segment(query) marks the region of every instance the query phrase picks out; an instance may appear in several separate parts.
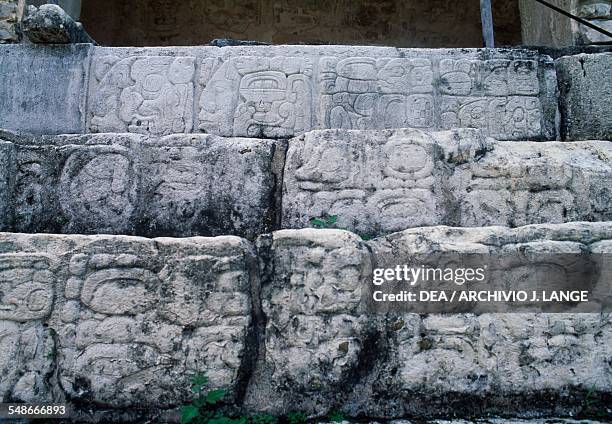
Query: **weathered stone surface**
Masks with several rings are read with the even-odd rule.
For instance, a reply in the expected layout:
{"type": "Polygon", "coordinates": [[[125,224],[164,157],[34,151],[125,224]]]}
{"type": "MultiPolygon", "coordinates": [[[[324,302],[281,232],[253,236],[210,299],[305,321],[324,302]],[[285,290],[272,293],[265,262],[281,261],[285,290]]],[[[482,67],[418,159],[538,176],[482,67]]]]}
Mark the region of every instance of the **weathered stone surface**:
{"type": "Polygon", "coordinates": [[[0,47],[0,128],[28,132],[47,134],[76,133],[84,131],[85,106],[85,97],[89,59],[90,45],[48,46],[6,45],[0,47]]]}
{"type": "Polygon", "coordinates": [[[247,398],[247,407],[276,412],[286,412],[292,410],[310,410],[317,405],[316,413],[326,412],[320,408],[331,408],[343,389],[350,390],[345,384],[352,376],[356,379],[359,366],[363,360],[363,338],[368,322],[360,305],[362,288],[371,272],[370,253],[358,237],[348,232],[306,229],[275,232],[269,239],[260,240],[260,253],[269,258],[268,266],[271,272],[262,282],[262,309],[266,321],[264,351],[247,398]]]}
{"type": "Polygon", "coordinates": [[[16,42],[20,41],[21,33],[19,26],[24,10],[23,11],[25,2],[16,0],[0,0],[0,44],[16,42]]]}
{"type": "Polygon", "coordinates": [[[556,62],[561,94],[560,105],[562,120],[561,132],[563,139],[572,140],[599,139],[612,140],[612,105],[610,101],[612,97],[612,84],[610,80],[610,70],[612,66],[612,53],[603,53],[599,54],[584,54],[559,58],[556,62]]]}
{"type": "Polygon", "coordinates": [[[44,137],[29,139],[12,135],[14,153],[11,165],[15,170],[7,201],[1,204],[8,204],[13,209],[12,230],[23,232],[102,233],[153,236],[177,236],[234,234],[252,238],[271,229],[275,222],[276,169],[275,158],[278,143],[269,140],[225,139],[208,135],[178,135],[155,139],[136,134],[102,134],[95,135],[44,137]]]}
{"type": "Polygon", "coordinates": [[[247,393],[246,408],[279,413],[300,410],[319,416],[340,408],[348,416],[388,418],[441,416],[479,413],[511,415],[518,412],[574,414],[583,407],[581,400],[587,389],[596,397],[609,395],[612,379],[608,361],[612,328],[606,314],[462,314],[428,315],[408,314],[366,315],[361,298],[362,289],[371,283],[370,269],[411,262],[417,254],[424,258],[436,252],[508,252],[531,248],[555,251],[563,247],[584,252],[611,253],[612,226],[609,222],[591,224],[537,225],[515,229],[496,227],[471,229],[442,227],[409,230],[365,243],[350,233],[331,230],[287,230],[274,233],[271,238],[260,239],[259,252],[264,261],[261,297],[265,326],[265,339],[260,348],[260,359],[247,393]]]}
{"type": "Polygon", "coordinates": [[[176,239],[144,239],[120,236],[76,236],[30,235],[1,233],[0,239],[0,367],[3,376],[0,389],[1,401],[81,401],[113,408],[145,407],[164,408],[185,402],[189,397],[189,375],[206,371],[213,386],[227,388],[232,399],[241,383],[243,361],[251,328],[251,294],[253,254],[247,242],[236,237],[176,239]],[[51,373],[58,373],[51,381],[51,373]]]}
{"type": "Polygon", "coordinates": [[[316,128],[382,129],[408,126],[431,129],[447,129],[461,127],[483,128],[492,135],[504,139],[555,139],[556,79],[550,58],[529,51],[439,50],[418,50],[366,47],[274,46],[218,48],[133,49],[97,48],[92,63],[89,99],[88,130],[95,132],[140,132],[164,135],[177,132],[201,131],[222,136],[241,136],[271,138],[286,138],[316,128]]]}
{"type": "Polygon", "coordinates": [[[23,31],[30,41],[34,43],[45,44],[91,43],[95,43],[93,39],[85,31],[81,23],[75,21],[59,6],[55,4],[44,4],[39,7],[29,6],[27,14],[22,23],[23,31]]]}
{"type": "Polygon", "coordinates": [[[13,162],[13,150],[14,146],[10,143],[0,140],[0,231],[5,231],[11,226],[11,198],[10,188],[11,182],[11,174],[13,170],[11,165],[13,162]]]}
{"type": "Polygon", "coordinates": [[[337,221],[331,227],[349,229],[364,235],[377,235],[413,227],[439,225],[472,226],[500,225],[515,226],[546,222],[557,223],[583,220],[602,221],[612,220],[612,146],[605,142],[560,143],[500,142],[484,137],[482,133],[472,130],[427,133],[419,130],[405,129],[392,131],[315,131],[289,141],[283,192],[283,228],[302,228],[311,226],[310,219],[337,216],[337,221]]]}
{"type": "MultiPolygon", "coordinates": [[[[537,393],[559,393],[562,387],[568,390],[589,386],[595,392],[611,393],[612,379],[608,361],[612,328],[606,314],[516,314],[451,315],[431,315],[424,317],[413,314],[399,315],[389,320],[386,334],[389,338],[385,351],[392,352],[386,363],[376,367],[376,380],[390,382],[387,386],[380,387],[389,398],[404,398],[406,403],[397,402],[397,410],[408,407],[407,393],[456,393],[495,397],[495,394],[531,392],[530,408],[537,409],[542,400],[537,393]]],[[[497,228],[462,229],[445,227],[409,230],[369,242],[377,266],[383,268],[391,264],[410,263],[416,256],[424,258],[436,251],[451,252],[484,252],[506,254],[532,249],[539,252],[576,251],[611,254],[612,225],[608,222],[596,224],[578,223],[563,225],[534,225],[517,229],[497,228]]],[[[495,401],[490,406],[495,410],[495,401]]]]}

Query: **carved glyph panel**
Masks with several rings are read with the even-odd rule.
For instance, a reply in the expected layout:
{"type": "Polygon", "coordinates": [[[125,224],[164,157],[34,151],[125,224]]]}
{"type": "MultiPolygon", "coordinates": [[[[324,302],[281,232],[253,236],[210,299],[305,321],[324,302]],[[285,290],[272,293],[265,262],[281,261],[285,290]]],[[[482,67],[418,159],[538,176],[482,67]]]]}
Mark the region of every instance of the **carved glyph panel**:
{"type": "Polygon", "coordinates": [[[205,132],[223,136],[238,136],[272,138],[286,138],[312,129],[313,67],[312,62],[309,58],[289,57],[273,57],[245,56],[231,58],[225,62],[215,59],[203,59],[199,81],[203,90],[199,102],[199,129],[205,132]]]}
{"type": "Polygon", "coordinates": [[[120,59],[115,55],[98,56],[93,59],[91,73],[93,89],[90,93],[89,130],[93,132],[123,132],[146,133],[157,135],[192,132],[195,64],[195,57],[137,56],[120,59]]]}
{"type": "Polygon", "coordinates": [[[134,160],[128,149],[121,146],[107,146],[77,147],[72,151],[68,151],[59,180],[59,199],[61,207],[68,218],[69,222],[67,230],[78,227],[81,231],[114,232],[126,231],[129,226],[137,205],[137,199],[139,178],[134,166],[134,160]]]}
{"type": "Polygon", "coordinates": [[[290,141],[285,170],[282,224],[284,228],[305,228],[335,216],[330,226],[354,231],[362,235],[373,236],[415,227],[436,225],[471,226],[503,225],[512,227],[542,223],[559,223],[584,220],[608,221],[612,216],[611,201],[609,186],[612,182],[611,153],[607,143],[590,142],[578,144],[518,142],[508,143],[487,138],[479,130],[461,130],[425,133],[419,129],[391,131],[352,131],[330,130],[314,132],[290,141]]]}
{"type": "Polygon", "coordinates": [[[265,362],[273,371],[270,382],[276,396],[283,398],[283,386],[289,385],[293,390],[306,391],[316,390],[321,394],[341,381],[342,377],[356,366],[362,346],[365,318],[360,307],[362,287],[371,269],[369,254],[364,245],[353,234],[330,231],[286,230],[274,234],[271,249],[274,272],[271,283],[264,285],[262,293],[262,307],[267,320],[265,362]]]}

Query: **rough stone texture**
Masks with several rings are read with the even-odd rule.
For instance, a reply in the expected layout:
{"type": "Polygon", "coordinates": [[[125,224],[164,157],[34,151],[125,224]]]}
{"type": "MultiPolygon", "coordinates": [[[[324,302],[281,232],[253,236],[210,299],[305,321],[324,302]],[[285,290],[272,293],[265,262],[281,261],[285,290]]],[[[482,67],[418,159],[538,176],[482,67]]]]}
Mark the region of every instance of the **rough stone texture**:
{"type": "Polygon", "coordinates": [[[85,97],[89,60],[91,45],[49,46],[8,45],[0,47],[0,128],[46,134],[73,133],[84,132],[85,97]]]}
{"type": "Polygon", "coordinates": [[[10,189],[12,175],[11,177],[13,158],[13,154],[14,146],[10,143],[0,140],[0,231],[7,231],[9,228],[11,223],[10,214],[11,194],[10,189]]]}
{"type": "Polygon", "coordinates": [[[37,8],[30,5],[27,16],[23,20],[22,24],[24,33],[31,42],[42,44],[94,43],[94,41],[86,32],[81,23],[74,21],[60,6],[53,4],[44,4],[37,8]]]}
{"type": "Polygon", "coordinates": [[[130,237],[31,235],[1,233],[0,239],[0,367],[3,377],[0,384],[0,401],[23,401],[88,402],[99,405],[98,409],[138,407],[165,408],[180,404],[189,398],[189,376],[205,370],[214,386],[227,388],[234,401],[241,383],[251,325],[251,286],[253,254],[246,241],[234,237],[150,240],[130,237]]]}
{"type": "MultiPolygon", "coordinates": [[[[385,349],[392,352],[387,363],[373,366],[376,371],[376,380],[394,382],[382,387],[401,399],[410,393],[429,392],[433,394],[452,392],[465,395],[469,393],[495,397],[511,393],[530,392],[529,408],[537,409],[542,401],[538,393],[556,393],[573,388],[586,387],[609,394],[612,387],[612,375],[609,365],[611,323],[607,314],[569,314],[536,314],[432,315],[421,317],[413,314],[395,317],[389,321],[386,334],[390,339],[385,349]]],[[[454,229],[445,227],[409,230],[369,242],[377,267],[410,262],[417,254],[426,257],[435,251],[450,252],[484,252],[504,254],[532,249],[539,252],[579,251],[597,253],[611,253],[612,226],[609,222],[597,224],[575,223],[567,225],[541,225],[524,227],[514,230],[503,228],[454,229]]],[[[563,400],[556,400],[554,405],[562,410],[563,400]]],[[[402,410],[399,402],[390,409],[402,410]]],[[[512,407],[509,403],[498,410],[512,407]]]]}
{"type": "MultiPolygon", "coordinates": [[[[248,0],[236,1],[200,0],[167,1],[151,0],[133,0],[128,3],[120,0],[83,0],[81,19],[94,38],[105,45],[124,46],[202,45],[216,38],[229,38],[261,41],[279,44],[378,44],[408,47],[482,47],[479,4],[472,2],[455,3],[441,0],[424,2],[416,0],[337,0],[315,1],[285,0],[248,0]]],[[[515,0],[496,0],[493,4],[496,37],[500,45],[517,45],[521,42],[519,11],[515,0]]]]}
{"type": "Polygon", "coordinates": [[[25,2],[24,0],[0,0],[0,44],[7,43],[19,42],[21,38],[21,34],[19,25],[23,15],[25,2]]]}
{"type": "Polygon", "coordinates": [[[224,139],[207,135],[178,135],[155,139],[135,134],[113,134],[27,138],[9,134],[4,135],[13,141],[13,160],[9,165],[14,168],[8,199],[4,201],[0,190],[0,205],[8,205],[13,211],[10,229],[22,232],[38,232],[130,234],[149,236],[177,236],[234,234],[252,238],[271,229],[275,221],[274,199],[276,187],[275,152],[279,143],[267,140],[239,139],[224,139]]]}
{"type": "Polygon", "coordinates": [[[260,358],[247,392],[246,408],[277,413],[301,410],[318,416],[340,408],[348,416],[388,418],[464,415],[480,412],[510,415],[518,412],[572,414],[579,412],[586,387],[597,397],[610,395],[612,384],[609,356],[612,327],[607,314],[457,314],[439,315],[393,314],[377,316],[365,315],[361,301],[361,289],[368,284],[371,267],[409,263],[417,254],[425,256],[434,252],[515,252],[530,247],[557,252],[563,246],[584,252],[611,253],[612,226],[609,222],[594,224],[537,225],[513,230],[499,227],[466,229],[443,227],[410,230],[366,243],[349,233],[331,230],[284,230],[259,240],[259,253],[264,262],[261,293],[265,338],[260,347],[260,358]]]}
{"type": "MultiPolygon", "coordinates": [[[[425,419],[444,416],[487,416],[521,414],[574,416],[605,408],[612,390],[609,356],[612,327],[608,314],[463,314],[429,315],[407,314],[366,315],[361,290],[371,283],[372,267],[404,262],[435,252],[515,252],[526,249],[557,251],[564,248],[596,253],[612,253],[612,226],[611,222],[529,226],[514,230],[500,227],[470,229],[442,227],[409,230],[365,243],[356,235],[340,230],[284,230],[259,238],[256,251],[248,241],[234,237],[171,239],[146,239],[126,236],[36,235],[0,233],[0,401],[69,402],[83,414],[84,421],[133,422],[144,406],[150,413],[169,412],[189,399],[189,377],[196,372],[207,372],[212,386],[228,388],[228,402],[248,413],[264,410],[279,414],[299,410],[319,418],[338,408],[348,417],[403,418],[425,419]],[[86,413],[95,404],[96,414],[86,413]]],[[[155,415],[153,422],[166,422],[155,415]]]]}
{"type": "MultiPolygon", "coordinates": [[[[577,22],[543,5],[530,0],[519,0],[519,4],[521,16],[522,36],[522,45],[538,46],[561,47],[580,45],[587,45],[595,43],[610,42],[610,38],[599,32],[577,22]]],[[[612,23],[612,16],[610,12],[612,5],[612,1],[608,0],[548,0],[554,5],[573,14],[585,19],[607,31],[611,31],[612,23]]]]}
{"type": "Polygon", "coordinates": [[[582,54],[574,56],[563,57],[555,61],[559,79],[558,83],[561,91],[560,106],[562,117],[561,132],[563,139],[572,140],[598,139],[612,140],[612,105],[610,101],[612,97],[612,85],[609,80],[612,66],[612,53],[603,53],[599,54],[582,54]]]}
{"type": "Polygon", "coordinates": [[[462,127],[482,128],[499,139],[554,139],[556,135],[556,78],[550,58],[525,50],[414,50],[389,48],[334,46],[249,46],[227,48],[135,49],[97,48],[92,62],[88,114],[88,130],[95,132],[145,132],[162,135],[177,132],[201,131],[222,136],[285,138],[316,128],[373,129],[412,127],[431,129],[448,129],[462,127]]]}
{"type": "Polygon", "coordinates": [[[334,406],[334,396],[348,388],[346,383],[357,371],[363,346],[359,338],[365,330],[364,326],[367,322],[360,307],[361,289],[371,272],[370,256],[366,247],[355,234],[330,230],[286,230],[273,233],[273,237],[260,240],[260,253],[269,259],[268,267],[271,273],[262,282],[262,308],[266,323],[264,347],[260,355],[262,360],[248,390],[247,408],[277,412],[302,411],[306,401],[310,409],[316,405],[316,413],[322,413],[334,406]]]}
{"type": "MultiPolygon", "coordinates": [[[[578,7],[578,16],[586,19],[595,25],[612,33],[612,1],[608,0],[580,0],[578,7]]],[[[609,37],[584,25],[577,25],[578,35],[578,44],[588,44],[606,42],[612,41],[609,37]]]]}
{"type": "MultiPolygon", "coordinates": [[[[521,17],[522,37],[522,44],[532,46],[542,46],[559,47],[572,46],[576,44],[575,26],[572,20],[562,15],[547,7],[532,0],[519,0],[519,4],[521,17]]],[[[556,6],[573,13],[578,0],[547,0],[556,6]]]]}
{"type": "Polygon", "coordinates": [[[290,140],[284,177],[282,219],[283,228],[302,228],[311,226],[310,219],[337,216],[337,222],[331,226],[355,231],[363,235],[378,235],[413,227],[439,225],[472,226],[500,225],[517,226],[538,223],[557,223],[583,220],[592,221],[612,221],[612,144],[605,142],[549,143],[515,142],[500,142],[486,138],[477,130],[462,130],[432,133],[409,129],[390,131],[318,131],[290,140]]]}

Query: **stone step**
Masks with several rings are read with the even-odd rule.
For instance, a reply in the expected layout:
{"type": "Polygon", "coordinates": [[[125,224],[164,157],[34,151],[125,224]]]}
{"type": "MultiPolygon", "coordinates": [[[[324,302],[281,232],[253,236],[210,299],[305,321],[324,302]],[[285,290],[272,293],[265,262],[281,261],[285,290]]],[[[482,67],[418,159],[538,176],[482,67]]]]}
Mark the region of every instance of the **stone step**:
{"type": "Polygon", "coordinates": [[[234,47],[110,48],[81,44],[66,45],[0,45],[0,128],[44,134],[104,132],[129,132],[159,134],[203,132],[217,135],[274,138],[288,138],[313,129],[388,129],[408,127],[438,130],[468,127],[485,129],[492,137],[505,140],[555,140],[612,139],[612,106],[610,102],[610,68],[612,53],[590,54],[562,57],[556,61],[535,51],[520,49],[402,49],[383,47],[328,46],[238,46],[234,47]]]}
{"type": "Polygon", "coordinates": [[[229,234],[250,238],[275,229],[318,226],[346,229],[371,237],[413,227],[437,225],[472,226],[502,225],[514,227],[528,224],[612,220],[612,143],[597,141],[562,143],[500,142],[486,137],[476,129],[438,132],[404,129],[377,131],[325,130],[312,132],[288,141],[263,139],[225,138],[202,134],[179,134],[161,137],[132,134],[108,134],[28,137],[0,131],[0,182],[0,230],[21,232],[102,233],[148,236],[209,236],[229,234]]]}
{"type": "MultiPolygon", "coordinates": [[[[274,138],[288,138],[313,129],[376,129],[414,127],[436,130],[470,127],[485,129],[493,138],[513,140],[557,140],[558,90],[554,61],[548,56],[524,49],[402,49],[381,47],[329,46],[241,46],[233,47],[111,48],[82,44],[66,46],[0,46],[0,124],[2,128],[40,133],[131,132],[164,135],[179,133],[204,132],[217,135],[274,138]]],[[[608,74],[591,77],[608,81],[608,74]]],[[[611,55],[603,55],[603,61],[609,64],[611,55]]],[[[580,135],[593,139],[589,137],[585,126],[580,135]]],[[[569,84],[577,75],[569,73],[569,84]]]]}
{"type": "MultiPolygon", "coordinates": [[[[497,414],[589,415],[605,407],[611,392],[612,373],[609,366],[612,326],[606,314],[549,314],[543,313],[422,315],[411,313],[375,315],[363,309],[362,290],[371,284],[373,264],[408,263],[417,254],[448,252],[539,252],[580,251],[584,255],[612,253],[612,222],[530,226],[519,228],[419,228],[366,242],[350,232],[335,230],[284,230],[259,238],[255,244],[236,237],[155,239],[133,237],[0,233],[0,371],[0,400],[32,402],[62,402],[72,399],[83,412],[97,404],[98,418],[119,411],[128,423],[130,414],[140,414],[137,408],[172,409],[190,400],[189,379],[194,372],[207,372],[212,386],[227,388],[229,400],[245,411],[265,411],[279,415],[301,410],[312,416],[324,416],[332,409],[341,409],[347,417],[399,418],[453,416],[485,417],[497,414]]],[[[536,264],[547,259],[536,255],[536,264]]]]}
{"type": "Polygon", "coordinates": [[[160,138],[134,134],[112,134],[57,136],[30,138],[4,135],[15,142],[0,143],[0,173],[5,189],[0,188],[0,228],[21,232],[30,232],[131,234],[145,236],[175,236],[235,234],[251,238],[273,229],[275,219],[277,180],[281,179],[285,143],[281,141],[239,138],[224,138],[202,134],[181,134],[160,138]]]}
{"type": "Polygon", "coordinates": [[[479,131],[467,130],[427,133],[417,130],[403,129],[391,131],[353,131],[339,130],[315,131],[290,141],[285,168],[282,207],[282,228],[303,228],[309,226],[312,217],[338,217],[331,227],[343,228],[366,235],[379,235],[413,227],[436,225],[449,225],[474,227],[490,225],[519,226],[537,223],[556,223],[572,221],[612,221],[612,144],[598,141],[566,143],[501,142],[485,138],[479,131]]]}

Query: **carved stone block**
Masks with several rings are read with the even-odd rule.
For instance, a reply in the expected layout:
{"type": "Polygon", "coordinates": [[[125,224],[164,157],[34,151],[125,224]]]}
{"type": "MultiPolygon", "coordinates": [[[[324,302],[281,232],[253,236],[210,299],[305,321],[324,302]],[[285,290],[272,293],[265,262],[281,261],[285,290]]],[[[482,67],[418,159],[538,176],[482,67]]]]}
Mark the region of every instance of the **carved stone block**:
{"type": "Polygon", "coordinates": [[[150,240],[116,236],[66,236],[2,234],[0,240],[3,252],[0,256],[0,347],[7,362],[0,360],[4,377],[0,386],[2,399],[6,401],[18,391],[22,399],[43,399],[51,394],[43,385],[54,368],[62,388],[68,397],[118,408],[138,406],[166,407],[182,403],[189,397],[189,378],[197,372],[207,372],[212,386],[226,388],[231,399],[236,393],[251,325],[251,286],[253,254],[247,242],[236,237],[150,240]]]}
{"type": "Polygon", "coordinates": [[[0,161],[6,161],[7,184],[0,186],[0,205],[4,205],[7,212],[4,227],[12,231],[34,232],[131,234],[145,236],[239,235],[251,238],[271,230],[276,221],[277,181],[281,172],[284,143],[280,141],[248,139],[225,139],[210,135],[177,135],[160,138],[127,133],[122,134],[79,135],[29,138],[16,135],[11,136],[12,143],[1,144],[0,148],[13,149],[14,153],[3,156],[0,161]]]}
{"type": "Polygon", "coordinates": [[[91,70],[90,97],[88,121],[88,129],[92,132],[129,132],[158,135],[166,135],[174,133],[187,133],[192,131],[193,113],[194,86],[196,58],[188,56],[133,56],[121,58],[109,52],[109,54],[97,54],[92,61],[91,70]]]}
{"type": "Polygon", "coordinates": [[[280,147],[272,140],[228,139],[207,135],[176,135],[163,138],[155,142],[147,143],[145,150],[147,158],[146,169],[150,171],[143,174],[144,186],[141,204],[143,214],[139,225],[142,235],[156,236],[217,235],[234,234],[252,238],[271,229],[274,219],[274,195],[276,191],[274,160],[275,150],[280,147]]]}
{"type": "Polygon", "coordinates": [[[250,401],[255,402],[264,396],[267,400],[264,409],[277,411],[300,409],[338,394],[333,391],[357,366],[363,346],[363,339],[367,326],[367,322],[360,307],[362,287],[371,271],[369,252],[356,236],[347,232],[304,230],[286,230],[273,233],[265,255],[269,254],[271,274],[266,276],[262,285],[262,310],[266,320],[264,357],[260,360],[256,393],[250,393],[250,401]]]}
{"type": "Polygon", "coordinates": [[[290,141],[285,171],[282,224],[284,228],[302,228],[310,226],[312,218],[324,219],[338,217],[330,226],[354,231],[369,236],[393,232],[412,227],[439,225],[478,226],[494,225],[517,226],[546,222],[555,223],[583,220],[605,221],[612,219],[612,199],[609,187],[612,181],[611,149],[606,143],[589,142],[568,144],[561,143],[497,142],[474,130],[428,133],[419,130],[371,131],[328,131],[313,132],[290,141]]]}
{"type": "MultiPolygon", "coordinates": [[[[396,314],[387,320],[385,352],[389,354],[381,367],[373,365],[377,372],[375,380],[390,382],[386,385],[375,385],[371,397],[376,399],[378,394],[385,393],[386,403],[396,405],[393,413],[405,412],[412,392],[439,403],[439,410],[447,411],[449,397],[439,397],[435,393],[471,394],[484,397],[494,404],[499,393],[517,393],[529,391],[534,408],[552,390],[577,388],[584,384],[591,384],[594,391],[607,391],[609,386],[609,372],[605,371],[608,345],[606,338],[612,329],[604,314],[538,314],[517,312],[510,314],[444,314],[440,315],[396,314]]],[[[582,255],[589,253],[611,253],[612,226],[608,223],[573,223],[561,225],[537,225],[517,229],[497,228],[452,228],[444,227],[413,229],[367,242],[373,253],[373,259],[379,268],[389,268],[421,260],[425,262],[440,253],[483,253],[507,256],[523,252],[572,252],[582,255]]],[[[518,286],[519,280],[514,278],[512,285],[518,286]]]]}

